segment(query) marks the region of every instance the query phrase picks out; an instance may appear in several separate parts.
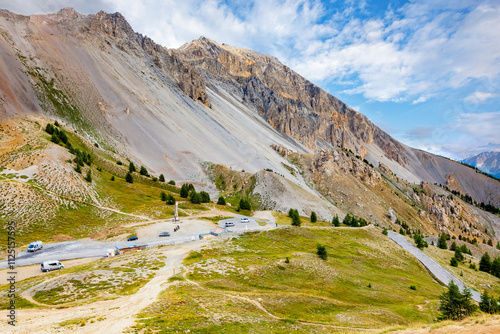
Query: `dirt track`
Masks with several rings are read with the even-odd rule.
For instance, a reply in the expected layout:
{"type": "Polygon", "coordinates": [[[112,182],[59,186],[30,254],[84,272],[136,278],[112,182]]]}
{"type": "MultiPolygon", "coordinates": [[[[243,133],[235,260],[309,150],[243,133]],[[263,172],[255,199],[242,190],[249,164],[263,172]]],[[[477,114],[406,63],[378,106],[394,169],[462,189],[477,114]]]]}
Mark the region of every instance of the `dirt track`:
{"type": "MultiPolygon", "coordinates": [[[[101,301],[76,307],[53,309],[36,309],[18,310],[17,317],[17,325],[14,329],[3,320],[0,324],[0,333],[59,333],[63,332],[80,333],[104,333],[108,334],[121,333],[127,328],[134,324],[135,315],[154,301],[159,293],[166,288],[168,278],[180,270],[182,260],[189,251],[198,249],[208,241],[201,240],[193,242],[167,247],[160,251],[168,257],[165,261],[166,265],[157,272],[156,276],[135,294],[113,300],[101,301]],[[85,326],[72,328],[71,330],[67,327],[62,328],[58,324],[64,321],[75,319],[86,319],[93,319],[95,322],[87,321],[85,326]]],[[[25,270],[28,275],[29,270],[25,270]]]]}

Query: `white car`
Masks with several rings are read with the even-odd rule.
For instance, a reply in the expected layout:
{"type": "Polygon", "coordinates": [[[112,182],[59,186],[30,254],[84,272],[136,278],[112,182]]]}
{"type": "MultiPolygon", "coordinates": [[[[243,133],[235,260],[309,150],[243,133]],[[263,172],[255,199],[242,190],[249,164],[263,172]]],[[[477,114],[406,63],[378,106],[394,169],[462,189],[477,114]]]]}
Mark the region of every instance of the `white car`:
{"type": "Polygon", "coordinates": [[[43,245],[42,241],[35,241],[37,242],[32,242],[29,246],[27,250],[29,252],[35,252],[43,249],[43,245]]]}
{"type": "Polygon", "coordinates": [[[245,217],[241,218],[241,223],[249,223],[249,219],[245,217]]]}
{"type": "Polygon", "coordinates": [[[41,271],[43,272],[61,269],[64,268],[64,265],[60,262],[56,260],[52,260],[50,261],[46,261],[41,263],[41,271]]]}

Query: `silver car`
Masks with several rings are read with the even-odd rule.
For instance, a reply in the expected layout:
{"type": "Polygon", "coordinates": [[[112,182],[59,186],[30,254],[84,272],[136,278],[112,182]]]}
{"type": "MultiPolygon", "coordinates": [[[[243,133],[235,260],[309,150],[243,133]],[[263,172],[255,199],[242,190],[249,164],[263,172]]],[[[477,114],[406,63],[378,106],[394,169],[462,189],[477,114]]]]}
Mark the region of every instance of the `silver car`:
{"type": "Polygon", "coordinates": [[[60,262],[56,260],[52,260],[50,261],[46,261],[41,263],[41,271],[44,272],[48,271],[61,269],[64,268],[64,265],[60,262]]]}

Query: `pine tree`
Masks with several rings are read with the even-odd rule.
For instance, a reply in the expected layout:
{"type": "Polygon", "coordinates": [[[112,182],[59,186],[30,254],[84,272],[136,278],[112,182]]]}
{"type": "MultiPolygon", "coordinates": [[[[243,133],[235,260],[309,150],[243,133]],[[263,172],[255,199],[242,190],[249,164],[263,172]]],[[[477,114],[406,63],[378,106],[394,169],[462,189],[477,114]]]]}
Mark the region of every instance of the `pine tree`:
{"type": "Polygon", "coordinates": [[[226,205],[226,202],[223,196],[220,196],[218,199],[217,204],[220,205],[226,205]]]}
{"type": "Polygon", "coordinates": [[[46,126],[45,130],[47,133],[52,135],[54,132],[54,128],[52,124],[48,123],[46,126]]]}
{"type": "Polygon", "coordinates": [[[201,203],[210,203],[210,196],[207,192],[203,191],[200,192],[201,199],[201,203]]]}
{"type": "Polygon", "coordinates": [[[487,251],[482,257],[479,264],[479,270],[485,272],[489,273],[491,269],[491,265],[492,265],[490,256],[487,251]]]}
{"type": "Polygon", "coordinates": [[[387,236],[388,235],[388,231],[385,227],[382,232],[382,234],[387,236]]]}
{"type": "Polygon", "coordinates": [[[298,211],[299,210],[293,209],[291,217],[292,218],[292,222],[291,225],[300,227],[301,225],[301,220],[298,211]]]}
{"type": "Polygon", "coordinates": [[[448,249],[446,241],[446,236],[443,234],[439,237],[438,244],[437,246],[442,249],[448,249]]]}
{"type": "Polygon", "coordinates": [[[460,262],[464,262],[465,259],[462,253],[460,248],[458,246],[455,250],[455,258],[460,262]]]}
{"type": "Polygon", "coordinates": [[[147,176],[149,176],[147,169],[143,166],[141,166],[140,171],[140,175],[147,176]]]}
{"type": "Polygon", "coordinates": [[[488,291],[486,289],[484,293],[484,294],[481,295],[481,300],[479,304],[479,306],[480,310],[486,313],[492,314],[497,313],[498,309],[498,304],[494,298],[489,297],[488,291]]]}
{"type": "Polygon", "coordinates": [[[317,222],[317,216],[315,212],[313,210],[311,213],[310,219],[311,223],[313,223],[317,222]]]}
{"type": "Polygon", "coordinates": [[[114,181],[115,181],[115,179],[114,175],[110,177],[112,178],[109,180],[114,181]]]}
{"type": "Polygon", "coordinates": [[[91,173],[90,168],[87,172],[85,179],[87,182],[92,182],[91,173]]]}
{"type": "Polygon", "coordinates": [[[57,135],[56,134],[52,134],[51,139],[50,139],[53,143],[58,144],[59,144],[60,141],[57,135]]]}
{"type": "Polygon", "coordinates": [[[317,254],[321,259],[326,260],[327,260],[328,255],[326,250],[326,246],[318,243],[317,246],[317,254]]]}
{"type": "Polygon", "coordinates": [[[129,168],[129,172],[131,173],[136,172],[136,168],[133,162],[131,161],[130,160],[129,168]]]}
{"type": "Polygon", "coordinates": [[[161,201],[166,201],[167,197],[167,195],[163,190],[161,193],[161,201]]]}
{"type": "Polygon", "coordinates": [[[188,188],[185,183],[181,187],[180,193],[180,197],[185,198],[187,198],[189,194],[188,188]]]}
{"type": "Polygon", "coordinates": [[[471,314],[476,310],[477,306],[473,301],[471,292],[468,288],[464,288],[463,295],[460,291],[457,285],[451,280],[448,286],[448,290],[442,294],[441,293],[440,300],[441,300],[439,310],[441,313],[440,320],[448,319],[455,320],[460,320],[467,316],[471,314]]]}
{"type": "Polygon", "coordinates": [[[163,174],[160,174],[159,179],[160,182],[165,182],[165,179],[163,174]]]}
{"type": "Polygon", "coordinates": [[[451,252],[452,251],[455,251],[457,248],[457,244],[456,246],[455,240],[450,247],[451,252]]]}
{"type": "Polygon", "coordinates": [[[81,173],[82,172],[80,164],[77,164],[74,170],[78,173],[81,173]]]}
{"type": "Polygon", "coordinates": [[[347,213],[343,220],[343,224],[347,225],[348,226],[352,226],[352,216],[348,213],[347,213]]]}
{"type": "Polygon", "coordinates": [[[200,204],[202,199],[200,194],[193,190],[190,194],[190,199],[191,203],[196,204],[200,204]]]}
{"type": "Polygon", "coordinates": [[[490,272],[493,275],[499,278],[500,278],[500,257],[496,257],[493,261],[491,265],[490,272]]]}
{"type": "Polygon", "coordinates": [[[170,194],[168,196],[167,194],[166,200],[166,204],[170,205],[174,205],[176,201],[174,197],[170,194]]]}
{"type": "Polygon", "coordinates": [[[336,227],[339,227],[340,225],[340,221],[338,217],[338,215],[335,215],[332,219],[332,225],[336,227]]]}
{"type": "Polygon", "coordinates": [[[452,257],[450,261],[450,265],[454,267],[458,267],[458,260],[454,257],[452,257]]]}
{"type": "Polygon", "coordinates": [[[133,178],[131,173],[129,172],[126,174],[125,181],[129,183],[133,183],[133,178]]]}
{"type": "Polygon", "coordinates": [[[414,241],[417,247],[417,248],[422,249],[428,246],[427,242],[425,241],[423,237],[420,233],[416,233],[415,235],[414,233],[414,241]]]}
{"type": "Polygon", "coordinates": [[[251,206],[249,201],[244,199],[240,199],[239,206],[238,205],[238,210],[251,210],[251,206]]]}

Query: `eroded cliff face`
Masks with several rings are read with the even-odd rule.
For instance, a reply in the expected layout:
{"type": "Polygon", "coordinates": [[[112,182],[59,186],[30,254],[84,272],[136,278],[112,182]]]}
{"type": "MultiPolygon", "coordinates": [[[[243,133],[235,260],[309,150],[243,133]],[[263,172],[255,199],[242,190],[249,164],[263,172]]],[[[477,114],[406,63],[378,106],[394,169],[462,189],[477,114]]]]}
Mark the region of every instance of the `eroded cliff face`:
{"type": "Polygon", "coordinates": [[[91,14],[79,30],[93,35],[100,40],[105,35],[103,42],[110,43],[107,39],[113,39],[113,43],[118,43],[119,47],[125,52],[137,52],[142,50],[149,59],[157,68],[161,72],[173,80],[184,93],[194,100],[197,100],[209,106],[209,102],[206,93],[206,86],[204,81],[196,69],[180,58],[175,50],[170,50],[156,43],[148,37],[134,31],[122,15],[119,13],[109,14],[102,11],[93,16],[91,14]]]}
{"type": "Polygon", "coordinates": [[[229,91],[244,101],[254,109],[271,125],[282,134],[289,136],[314,151],[322,147],[341,147],[349,149],[361,156],[366,154],[363,144],[374,143],[381,148],[387,157],[403,165],[408,162],[401,144],[382,131],[361,114],[279,62],[276,58],[251,51],[222,45],[203,37],[181,47],[180,51],[185,60],[194,66],[210,84],[229,91]]]}

